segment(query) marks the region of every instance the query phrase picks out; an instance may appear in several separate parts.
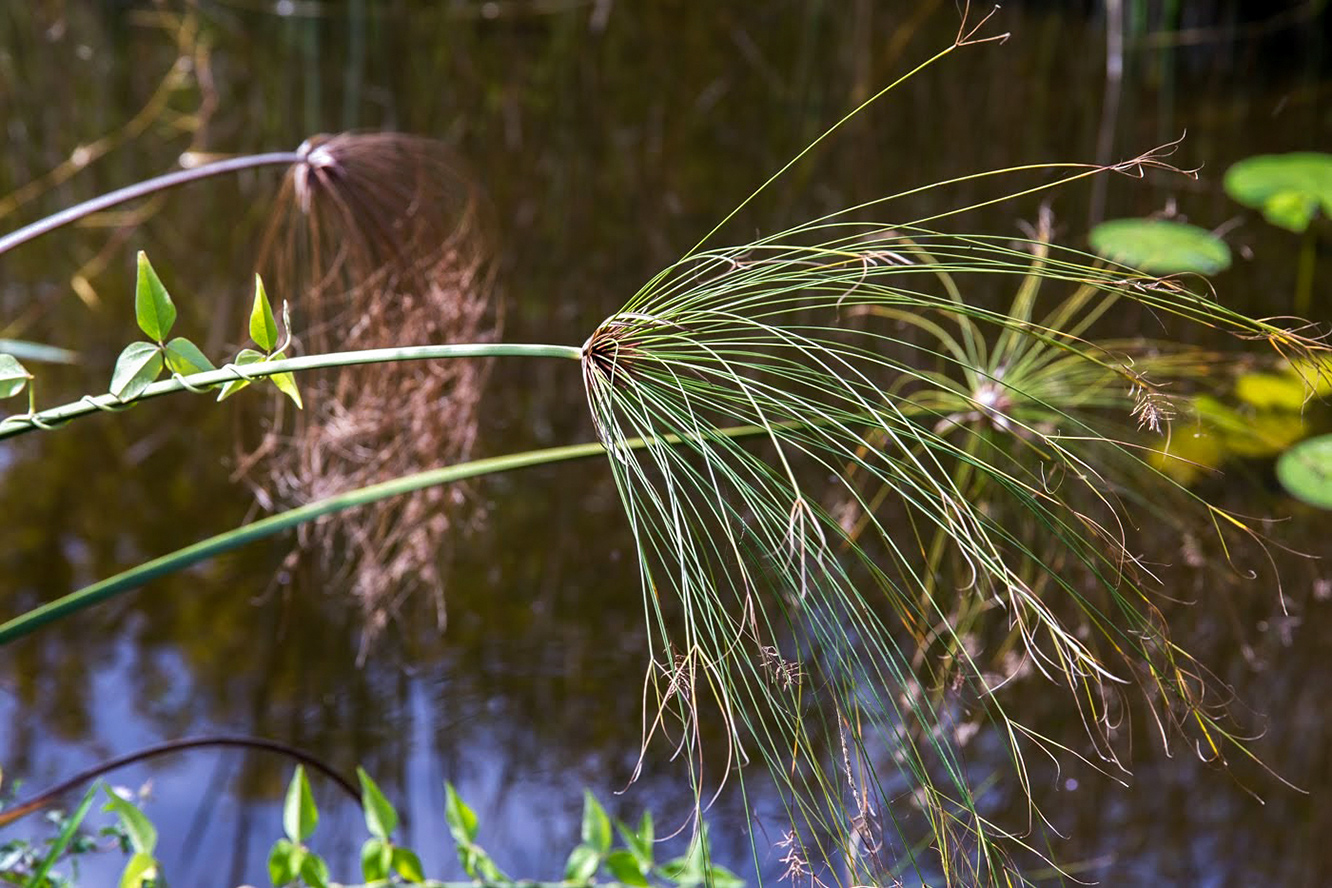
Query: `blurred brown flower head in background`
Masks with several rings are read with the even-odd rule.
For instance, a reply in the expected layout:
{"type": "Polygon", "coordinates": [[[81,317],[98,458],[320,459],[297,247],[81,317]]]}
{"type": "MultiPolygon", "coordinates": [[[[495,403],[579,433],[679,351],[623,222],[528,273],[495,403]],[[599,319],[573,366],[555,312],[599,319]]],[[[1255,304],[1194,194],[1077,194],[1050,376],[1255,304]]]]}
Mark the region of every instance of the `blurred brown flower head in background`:
{"type": "MultiPolygon", "coordinates": [[[[307,160],[288,172],[261,254],[261,263],[279,285],[273,289],[293,301],[297,349],[307,353],[454,342],[494,341],[500,329],[486,200],[445,146],[427,138],[392,133],[315,136],[300,147],[307,160]]],[[[489,364],[471,360],[397,363],[330,370],[304,382],[306,411],[277,418],[263,441],[242,459],[242,469],[265,507],[305,503],[387,479],[467,459],[474,449],[479,401],[489,364]]],[[[453,531],[476,517],[463,487],[424,490],[336,515],[304,528],[296,551],[317,556],[291,560],[321,583],[349,582],[365,612],[367,637],[378,632],[411,592],[432,593],[441,625],[444,617],[443,574],[453,531]]]]}

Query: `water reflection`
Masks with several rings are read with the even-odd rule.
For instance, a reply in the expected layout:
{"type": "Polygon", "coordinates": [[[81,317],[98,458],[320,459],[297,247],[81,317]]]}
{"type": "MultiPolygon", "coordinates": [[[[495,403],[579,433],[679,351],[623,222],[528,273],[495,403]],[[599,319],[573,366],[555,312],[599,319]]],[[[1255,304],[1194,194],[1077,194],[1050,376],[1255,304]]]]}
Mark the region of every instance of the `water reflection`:
{"type": "MultiPolygon", "coordinates": [[[[387,127],[443,138],[469,160],[498,210],[508,339],[576,342],[853,102],[953,39],[952,4],[748,4],[290,4],[291,16],[254,3],[212,3],[169,10],[113,3],[9,4],[0,14],[0,85],[9,137],[0,166],[0,193],[10,193],[150,107],[131,145],[108,144],[106,155],[3,218],[4,227],[172,166],[181,151],[249,151],[294,146],[311,132],[387,127]],[[182,57],[181,75],[153,106],[165,76],[182,57]]],[[[681,771],[661,749],[623,797],[638,752],[644,620],[628,538],[609,474],[595,461],[483,480],[473,492],[487,520],[462,540],[448,580],[449,627],[439,634],[428,606],[407,610],[359,668],[357,611],[302,564],[284,577],[285,540],[251,547],[45,630],[4,652],[0,761],[38,786],[95,760],[159,739],[214,730],[273,736],[316,751],[345,770],[362,762],[398,800],[429,871],[460,875],[444,840],[442,779],[453,780],[482,816],[482,840],[511,874],[556,875],[576,837],[580,788],[588,786],[626,817],[649,805],[663,822],[679,822],[691,802],[681,771]]],[[[1311,795],[1295,793],[1247,762],[1233,762],[1237,780],[1199,765],[1187,748],[1165,758],[1144,717],[1131,722],[1135,771],[1127,790],[1087,769],[1041,774],[1037,784],[1054,827],[1070,836],[1053,848],[1081,877],[1119,884],[1321,884],[1332,877],[1317,843],[1332,818],[1318,791],[1332,776],[1322,698],[1331,684],[1325,567],[1281,557],[1289,614],[1283,613],[1264,558],[1247,553],[1235,573],[1189,570],[1176,540],[1147,553],[1196,604],[1171,609],[1178,640],[1269,719],[1258,752],[1311,795]]],[[[949,176],[1033,160],[1094,158],[1103,133],[1104,37],[1095,21],[1033,6],[1004,13],[1009,44],[960,54],[863,118],[726,226],[723,238],[745,240],[842,206],[949,176]]],[[[265,419],[262,398],[238,406],[179,399],[8,445],[0,506],[11,519],[0,544],[8,614],[237,523],[250,512],[251,495],[230,480],[234,439],[265,419]]],[[[178,299],[182,329],[211,332],[210,353],[235,345],[244,330],[245,285],[276,174],[260,173],[164,197],[136,228],[118,215],[89,230],[54,234],[0,259],[0,315],[15,335],[79,350],[81,368],[42,368],[44,401],[96,390],[129,334],[133,251],[146,248],[178,299]]],[[[1188,131],[1187,158],[1208,164],[1201,180],[1106,181],[1106,214],[1150,213],[1171,200],[1201,224],[1220,224],[1236,212],[1219,189],[1219,171],[1247,154],[1326,144],[1328,81],[1301,59],[1323,45],[1311,27],[1258,40],[1130,52],[1109,151],[1127,156],[1188,131]]],[[[132,784],[152,774],[166,862],[177,883],[260,881],[287,765],[269,758],[200,753],[118,778],[132,784]]],[[[480,447],[491,453],[591,439],[576,368],[499,364],[491,378],[480,447]]],[[[1257,223],[1232,235],[1258,257],[1217,281],[1228,302],[1263,315],[1287,311],[1295,247],[1257,223]]],[[[745,801],[730,792],[710,814],[722,859],[739,870],[781,873],[777,853],[747,851],[745,801]]],[[[1086,742],[1065,697],[1031,684],[1020,716],[1081,751],[1086,742]]],[[[350,873],[360,820],[331,794],[320,834],[350,873]]],[[[915,217],[985,198],[985,185],[970,183],[911,200],[915,217]]],[[[966,227],[1003,233],[1037,211],[1033,201],[971,214],[966,227]]],[[[1091,211],[1088,192],[1055,195],[1064,238],[1077,243],[1091,211]]],[[[1272,529],[1299,549],[1332,555],[1317,519],[1301,512],[1293,526],[1272,529]]],[[[1246,488],[1208,491],[1251,514],[1266,477],[1246,488]]],[[[1026,822],[1020,801],[1000,794],[994,804],[1010,822],[1026,822]]],[[[1001,769],[982,738],[972,750],[979,771],[1001,769]]],[[[1226,554],[1202,538],[1203,561],[1223,562],[1226,554]]],[[[1123,333],[1142,331],[1152,319],[1125,316],[1123,333]]]]}

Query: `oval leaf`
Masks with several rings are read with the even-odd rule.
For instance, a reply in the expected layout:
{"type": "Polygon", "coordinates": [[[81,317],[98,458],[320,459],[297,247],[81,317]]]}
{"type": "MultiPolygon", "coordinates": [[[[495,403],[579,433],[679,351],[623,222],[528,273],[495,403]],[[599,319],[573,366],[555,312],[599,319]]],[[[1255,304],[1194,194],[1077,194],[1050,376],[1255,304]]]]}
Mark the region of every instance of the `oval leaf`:
{"type": "Polygon", "coordinates": [[[299,409],[303,409],[303,402],[293,374],[289,373],[280,373],[270,377],[273,382],[281,392],[289,397],[299,409]]]}
{"type": "Polygon", "coordinates": [[[1229,247],[1215,235],[1199,227],[1175,221],[1143,219],[1121,219],[1104,222],[1094,228],[1090,234],[1091,245],[1098,254],[1113,261],[1153,274],[1197,273],[1214,274],[1228,268],[1232,260],[1229,247]]]}
{"type": "Polygon", "coordinates": [[[1262,211],[1267,219],[1275,225],[1297,232],[1305,231],[1314,212],[1320,207],[1325,215],[1332,216],[1332,154],[1317,152],[1294,152],[1283,154],[1259,155],[1245,159],[1231,166],[1224,178],[1224,188],[1237,202],[1262,211]]]}
{"type": "MultiPolygon", "coordinates": [[[[303,403],[294,375],[289,372],[273,374],[269,378],[280,391],[291,399],[299,409],[303,409],[303,403]]],[[[281,351],[270,356],[269,360],[282,360],[286,357],[281,351]]]]}
{"type": "Polygon", "coordinates": [[[634,831],[629,828],[627,824],[617,822],[617,828],[628,849],[645,869],[650,869],[653,864],[654,829],[650,812],[645,810],[642,816],[638,830],[634,831]]]}
{"type": "Polygon", "coordinates": [[[403,880],[412,883],[421,883],[425,881],[424,871],[417,855],[409,849],[401,847],[395,847],[392,851],[392,867],[403,880]]]}
{"type": "Polygon", "coordinates": [[[275,318],[261,278],[256,273],[255,280],[255,295],[249,322],[251,339],[265,351],[271,352],[277,344],[277,328],[275,318]]]}
{"type": "Polygon", "coordinates": [[[15,357],[9,354],[0,354],[0,398],[7,398],[21,393],[32,376],[15,357]]]}
{"type": "Polygon", "coordinates": [[[118,357],[113,373],[110,388],[110,393],[123,401],[135,398],[160,375],[163,368],[162,348],[157,344],[145,342],[135,342],[126,347],[118,357]]]}
{"type": "MultiPolygon", "coordinates": [[[[398,825],[398,816],[395,809],[364,770],[358,766],[357,774],[362,790],[361,798],[367,829],[374,836],[386,841],[398,825]]],[[[387,860],[384,867],[387,869],[387,860]]]]}
{"type": "Polygon", "coordinates": [[[118,795],[109,787],[103,787],[109,799],[102,810],[114,813],[130,839],[130,843],[136,853],[147,855],[151,858],[157,841],[157,831],[145,814],[134,804],[118,795]]]}
{"type": "Polygon", "coordinates": [[[600,863],[601,856],[595,849],[581,843],[573,849],[566,864],[565,881],[577,884],[583,884],[588,882],[596,872],[600,863]]]}
{"type": "Polygon", "coordinates": [[[122,873],[119,884],[120,888],[140,888],[146,880],[151,884],[155,884],[157,877],[157,862],[151,855],[140,852],[136,852],[127,863],[122,873]]]}
{"type": "Polygon", "coordinates": [[[284,805],[283,816],[284,831],[292,842],[301,843],[307,840],[313,832],[318,822],[318,813],[303,766],[298,765],[288,788],[284,805]]]}
{"type": "Polygon", "coordinates": [[[270,879],[275,886],[284,886],[295,880],[298,874],[300,865],[303,861],[303,852],[286,838],[276,841],[269,855],[268,864],[270,879]]]}
{"type": "Polygon", "coordinates": [[[166,347],[165,356],[167,366],[174,372],[187,376],[191,374],[217,369],[194,343],[182,337],[177,337],[169,342],[166,347]]]}
{"type": "MultiPolygon", "coordinates": [[[[241,366],[263,362],[266,356],[252,349],[243,349],[232,363],[241,366]]],[[[223,400],[250,384],[252,380],[244,379],[235,379],[224,384],[218,396],[218,401],[223,400]]]]}
{"type": "Polygon", "coordinates": [[[620,849],[612,852],[607,858],[606,863],[608,869],[613,877],[623,884],[645,888],[649,885],[646,875],[635,854],[628,850],[620,849]]]}
{"type": "Polygon", "coordinates": [[[446,783],[446,803],[445,818],[457,846],[467,846],[474,842],[477,834],[478,824],[476,815],[458,794],[451,783],[446,783]]]}
{"type": "Polygon", "coordinates": [[[1319,508],[1332,510],[1332,435],[1323,435],[1300,443],[1283,453],[1276,463],[1276,474],[1283,487],[1294,497],[1319,508]]]}
{"type": "Polygon", "coordinates": [[[166,338],[176,318],[176,310],[166,290],[149,262],[145,253],[141,250],[138,254],[138,267],[135,304],[137,321],[140,327],[148,337],[160,343],[166,338]]]}
{"type": "Polygon", "coordinates": [[[299,874],[309,888],[327,888],[329,881],[329,872],[326,862],[319,855],[307,852],[299,867],[299,874]]]}
{"type": "Polygon", "coordinates": [[[609,851],[612,839],[612,833],[610,821],[605,811],[591,792],[585,789],[584,794],[584,807],[581,828],[581,838],[583,843],[591,847],[601,855],[609,851]]]}
{"type": "Polygon", "coordinates": [[[390,865],[392,857],[392,848],[388,843],[378,837],[373,837],[364,842],[361,851],[362,876],[368,883],[388,879],[390,865]]]}

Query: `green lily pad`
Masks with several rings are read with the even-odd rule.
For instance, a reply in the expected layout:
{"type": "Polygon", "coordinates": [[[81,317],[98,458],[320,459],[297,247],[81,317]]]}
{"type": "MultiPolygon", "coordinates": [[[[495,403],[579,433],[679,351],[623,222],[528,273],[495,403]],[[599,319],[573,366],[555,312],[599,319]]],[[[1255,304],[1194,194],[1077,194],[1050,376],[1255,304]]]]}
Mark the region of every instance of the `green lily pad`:
{"type": "Polygon", "coordinates": [[[1235,394],[1240,400],[1260,410],[1302,411],[1309,399],[1309,393],[1303,380],[1293,374],[1275,374],[1252,372],[1241,375],[1236,381],[1235,394]]]}
{"type": "Polygon", "coordinates": [[[1276,474],[1283,487],[1293,496],[1311,505],[1324,509],[1332,510],[1332,435],[1323,435],[1302,442],[1283,453],[1276,463],[1276,474]]]}
{"type": "Polygon", "coordinates": [[[1238,202],[1261,211],[1270,223],[1298,233],[1307,229],[1314,215],[1320,208],[1325,215],[1332,216],[1332,154],[1317,152],[1291,152],[1293,153],[1254,156],[1233,164],[1225,175],[1224,186],[1229,195],[1238,202]]]}
{"type": "Polygon", "coordinates": [[[1090,233],[1090,241],[1094,250],[1103,257],[1154,274],[1196,273],[1211,275],[1228,268],[1231,262],[1231,253],[1226,243],[1210,232],[1196,226],[1176,221],[1130,218],[1106,221],[1096,226],[1090,233]]]}

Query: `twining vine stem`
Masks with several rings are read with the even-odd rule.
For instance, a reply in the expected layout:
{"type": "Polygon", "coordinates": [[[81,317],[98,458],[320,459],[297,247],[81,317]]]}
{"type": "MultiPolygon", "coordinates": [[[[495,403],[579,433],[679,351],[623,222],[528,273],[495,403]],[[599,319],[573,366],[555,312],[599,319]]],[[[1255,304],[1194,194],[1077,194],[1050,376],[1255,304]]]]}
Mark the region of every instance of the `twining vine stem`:
{"type": "Polygon", "coordinates": [[[80,400],[33,413],[12,415],[0,420],[0,440],[38,429],[46,429],[97,411],[115,411],[142,401],[176,392],[213,387],[239,379],[255,380],[283,373],[335,367],[403,361],[516,356],[561,358],[581,360],[581,347],[539,344],[470,343],[372,349],[305,356],[242,365],[228,364],[218,369],[173,378],[153,383],[135,397],[123,400],[111,394],[84,397],[80,400]]]}

